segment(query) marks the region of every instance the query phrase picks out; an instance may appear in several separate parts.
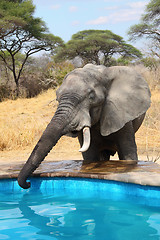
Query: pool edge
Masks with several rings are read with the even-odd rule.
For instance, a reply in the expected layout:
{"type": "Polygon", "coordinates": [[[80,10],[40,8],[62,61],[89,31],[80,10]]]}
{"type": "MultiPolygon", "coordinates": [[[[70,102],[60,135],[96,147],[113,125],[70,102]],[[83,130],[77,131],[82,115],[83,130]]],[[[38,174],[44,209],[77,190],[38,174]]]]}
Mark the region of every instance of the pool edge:
{"type": "MultiPolygon", "coordinates": [[[[160,187],[160,167],[158,164],[151,162],[146,162],[140,161],[136,164],[135,162],[131,161],[113,161],[94,163],[89,163],[84,165],[82,160],[72,160],[68,161],[64,160],[65,161],[55,161],[53,162],[49,161],[43,162],[37,170],[31,175],[34,177],[48,177],[46,178],[55,177],[66,177],[98,179],[115,181],[127,183],[132,183],[141,185],[156,186],[160,187]]],[[[20,162],[21,163],[13,163],[9,165],[5,164],[0,164],[0,179],[17,179],[19,172],[22,167],[24,163],[20,162]]]]}

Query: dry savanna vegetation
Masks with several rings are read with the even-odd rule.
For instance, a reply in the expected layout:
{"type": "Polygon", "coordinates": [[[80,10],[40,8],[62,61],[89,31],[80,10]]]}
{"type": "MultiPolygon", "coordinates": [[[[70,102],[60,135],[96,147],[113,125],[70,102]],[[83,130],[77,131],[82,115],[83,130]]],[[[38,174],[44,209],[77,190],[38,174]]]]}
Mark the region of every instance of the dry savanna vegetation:
{"type": "MultiPolygon", "coordinates": [[[[55,90],[49,89],[36,97],[28,99],[6,100],[0,103],[0,152],[1,160],[26,160],[34,146],[40,137],[46,126],[51,119],[56,109],[57,105],[55,93],[55,90]]],[[[149,70],[146,68],[140,66],[135,68],[143,74],[150,87],[152,95],[152,103],[151,107],[148,111],[144,122],[142,126],[136,134],[136,139],[140,158],[147,159],[154,162],[160,158],[160,79],[160,68],[153,70],[149,70]]],[[[80,153],[78,152],[79,146],[77,139],[74,139],[66,137],[62,137],[58,143],[51,152],[48,158],[53,160],[68,159],[81,159],[80,153]]]]}
{"type": "Polygon", "coordinates": [[[143,160],[144,158],[150,161],[155,161],[160,160],[160,66],[156,69],[152,70],[149,71],[148,69],[141,66],[137,66],[136,69],[138,71],[142,74],[148,83],[150,87],[151,93],[151,106],[147,112],[145,119],[142,126],[141,127],[136,134],[136,140],[139,154],[142,155],[143,160]]]}
{"type": "MultiPolygon", "coordinates": [[[[26,160],[26,159],[32,150],[34,146],[39,139],[42,133],[54,114],[57,106],[55,90],[50,89],[34,98],[27,99],[7,100],[0,103],[0,155],[1,161],[11,160],[26,160]]],[[[78,152],[79,144],[75,139],[64,137],[62,137],[52,151],[49,156],[53,160],[67,159],[76,158],[81,158],[81,156],[78,152]]]]}

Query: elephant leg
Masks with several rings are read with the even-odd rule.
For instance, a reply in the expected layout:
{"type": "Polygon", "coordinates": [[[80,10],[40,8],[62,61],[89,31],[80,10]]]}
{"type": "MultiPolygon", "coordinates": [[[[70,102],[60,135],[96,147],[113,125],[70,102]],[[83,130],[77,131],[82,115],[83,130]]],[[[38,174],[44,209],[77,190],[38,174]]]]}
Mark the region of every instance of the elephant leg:
{"type": "MultiPolygon", "coordinates": [[[[92,142],[94,141],[91,141],[89,149],[85,152],[82,152],[83,160],[84,158],[84,163],[87,163],[96,162],[100,160],[100,154],[98,150],[96,145],[92,142]]],[[[83,141],[83,137],[81,133],[78,135],[78,139],[81,147],[82,147],[83,141]]]]}
{"type": "Polygon", "coordinates": [[[132,122],[128,122],[123,128],[117,132],[118,136],[117,137],[117,141],[118,155],[120,160],[138,160],[137,149],[136,143],[135,140],[135,135],[134,128],[132,122]]]}
{"type": "Polygon", "coordinates": [[[109,161],[110,159],[110,152],[106,150],[104,150],[100,152],[100,160],[103,161],[109,161]]]}
{"type": "Polygon", "coordinates": [[[84,159],[84,163],[88,163],[97,162],[100,160],[100,156],[98,151],[96,151],[94,147],[91,145],[89,149],[85,152],[82,153],[83,159],[84,159]]]}

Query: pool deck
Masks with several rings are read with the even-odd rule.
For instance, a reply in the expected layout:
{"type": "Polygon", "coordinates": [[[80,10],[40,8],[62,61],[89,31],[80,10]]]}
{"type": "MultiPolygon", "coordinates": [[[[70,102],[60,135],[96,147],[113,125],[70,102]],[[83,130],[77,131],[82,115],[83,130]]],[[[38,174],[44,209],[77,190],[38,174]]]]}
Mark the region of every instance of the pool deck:
{"type": "MultiPolygon", "coordinates": [[[[33,174],[33,176],[40,177],[79,177],[97,179],[103,179],[122,182],[139,184],[141,185],[160,186],[160,165],[152,162],[137,161],[139,162],[137,163],[134,161],[120,161],[115,160],[96,163],[92,163],[84,164],[82,160],[72,160],[68,161],[64,160],[65,161],[44,161],[39,167],[33,174]]],[[[0,163],[0,179],[7,178],[17,178],[18,174],[24,163],[19,163],[0,163]]]]}

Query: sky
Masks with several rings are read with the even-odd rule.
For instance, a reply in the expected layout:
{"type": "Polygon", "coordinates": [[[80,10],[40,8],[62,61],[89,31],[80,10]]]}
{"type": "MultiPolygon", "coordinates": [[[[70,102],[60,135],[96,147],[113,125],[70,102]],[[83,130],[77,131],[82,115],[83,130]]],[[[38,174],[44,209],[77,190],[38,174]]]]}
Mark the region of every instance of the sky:
{"type": "MultiPolygon", "coordinates": [[[[73,0],[33,0],[33,2],[36,7],[35,16],[42,18],[45,22],[51,33],[62,38],[66,42],[70,40],[72,35],[80,31],[89,29],[110,30],[114,33],[119,35],[125,39],[123,40],[128,40],[127,32],[132,25],[139,23],[142,13],[143,15],[146,4],[148,4],[149,0],[140,0],[142,1],[134,0],[73,0]]],[[[138,43],[135,44],[138,46],[138,43]]]]}

